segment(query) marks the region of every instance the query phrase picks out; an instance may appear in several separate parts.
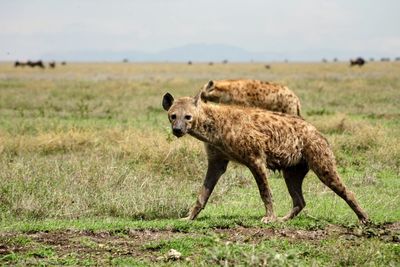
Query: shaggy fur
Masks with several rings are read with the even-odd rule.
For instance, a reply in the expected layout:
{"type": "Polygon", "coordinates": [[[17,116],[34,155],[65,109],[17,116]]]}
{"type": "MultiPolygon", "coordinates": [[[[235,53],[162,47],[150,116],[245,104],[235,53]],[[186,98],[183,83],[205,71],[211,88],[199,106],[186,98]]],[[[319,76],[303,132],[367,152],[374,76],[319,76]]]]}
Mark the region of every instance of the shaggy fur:
{"type": "Polygon", "coordinates": [[[302,192],[302,182],[309,169],[313,170],[321,181],[347,202],[356,214],[361,222],[368,222],[368,217],[356,201],[353,193],[349,191],[341,181],[336,169],[334,157],[326,139],[310,124],[298,117],[259,109],[210,104],[201,102],[199,95],[194,98],[188,97],[180,98],[175,101],[171,94],[167,93],[163,99],[163,108],[168,111],[168,115],[172,128],[173,134],[180,137],[187,133],[204,142],[208,158],[208,170],[201,190],[196,203],[191,210],[188,219],[195,219],[199,212],[204,208],[211,193],[219,178],[226,170],[228,163],[232,160],[247,166],[251,171],[257,183],[261,197],[265,205],[266,215],[261,221],[268,223],[277,219],[273,210],[272,198],[267,178],[268,173],[267,168],[282,170],[284,178],[293,202],[293,209],[281,220],[287,220],[293,218],[304,208],[305,204],[302,192]]]}
{"type": "Polygon", "coordinates": [[[300,111],[301,107],[299,98],[287,87],[279,84],[255,80],[220,80],[216,81],[210,81],[205,85],[203,86],[201,96],[203,100],[219,103],[240,105],[241,106],[257,107],[269,110],[300,116],[300,111]]]}

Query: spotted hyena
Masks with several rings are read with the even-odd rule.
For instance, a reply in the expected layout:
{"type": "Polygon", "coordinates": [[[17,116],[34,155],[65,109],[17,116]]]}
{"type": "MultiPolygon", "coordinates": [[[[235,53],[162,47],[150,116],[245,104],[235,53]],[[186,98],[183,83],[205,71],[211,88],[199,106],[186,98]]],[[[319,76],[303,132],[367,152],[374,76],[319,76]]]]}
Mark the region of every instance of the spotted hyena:
{"type": "Polygon", "coordinates": [[[364,223],[368,221],[367,215],[358,204],[353,193],[343,184],[336,169],[335,159],[327,141],[311,124],[296,116],[259,109],[207,103],[202,102],[199,94],[195,98],[189,97],[180,98],[175,101],[172,95],[168,93],[163,96],[162,104],[164,109],[168,111],[168,117],[172,127],[173,134],[178,137],[182,137],[187,133],[205,143],[208,159],[208,168],[205,179],[196,203],[192,208],[187,218],[193,220],[205,206],[209,197],[221,175],[225,172],[229,161],[236,161],[248,167],[256,180],[260,194],[265,206],[266,214],[261,221],[267,223],[277,220],[273,209],[272,198],[267,177],[268,173],[267,169],[282,170],[287,187],[293,203],[293,209],[280,220],[289,220],[296,216],[305,206],[302,190],[302,182],[309,169],[313,170],[320,180],[348,203],[358,217],[360,221],[364,223]]]}
{"type": "Polygon", "coordinates": [[[300,116],[300,111],[301,107],[299,98],[287,87],[280,84],[255,80],[218,80],[214,81],[212,80],[203,86],[201,96],[204,101],[208,101],[227,104],[234,104],[242,106],[258,107],[269,110],[300,116]]]}

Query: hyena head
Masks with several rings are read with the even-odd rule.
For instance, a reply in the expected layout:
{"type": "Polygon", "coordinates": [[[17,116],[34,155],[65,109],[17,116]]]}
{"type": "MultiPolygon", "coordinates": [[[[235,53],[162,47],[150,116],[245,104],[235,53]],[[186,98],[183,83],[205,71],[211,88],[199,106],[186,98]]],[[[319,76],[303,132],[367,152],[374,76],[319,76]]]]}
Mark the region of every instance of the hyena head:
{"type": "Polygon", "coordinates": [[[168,111],[168,117],[171,124],[173,134],[178,137],[181,137],[190,131],[192,128],[197,115],[198,106],[200,102],[200,94],[193,98],[189,97],[183,97],[178,99],[174,101],[173,97],[170,93],[166,93],[163,97],[162,104],[164,110],[168,111]]]}
{"type": "Polygon", "coordinates": [[[228,88],[224,87],[218,87],[214,81],[210,80],[202,89],[201,92],[201,97],[205,102],[208,101],[219,103],[229,103],[232,101],[232,97],[231,93],[228,88]]]}

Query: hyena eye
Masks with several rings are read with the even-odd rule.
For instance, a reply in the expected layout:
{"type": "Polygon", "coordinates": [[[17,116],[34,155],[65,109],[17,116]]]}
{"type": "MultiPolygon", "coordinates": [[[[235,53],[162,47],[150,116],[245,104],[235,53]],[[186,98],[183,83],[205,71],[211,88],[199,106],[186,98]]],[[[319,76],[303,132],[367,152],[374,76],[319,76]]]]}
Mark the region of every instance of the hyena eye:
{"type": "Polygon", "coordinates": [[[187,120],[191,120],[192,118],[192,116],[190,115],[186,115],[185,118],[187,120]]]}
{"type": "Polygon", "coordinates": [[[175,120],[176,118],[176,114],[172,114],[171,117],[172,120],[175,120]]]}

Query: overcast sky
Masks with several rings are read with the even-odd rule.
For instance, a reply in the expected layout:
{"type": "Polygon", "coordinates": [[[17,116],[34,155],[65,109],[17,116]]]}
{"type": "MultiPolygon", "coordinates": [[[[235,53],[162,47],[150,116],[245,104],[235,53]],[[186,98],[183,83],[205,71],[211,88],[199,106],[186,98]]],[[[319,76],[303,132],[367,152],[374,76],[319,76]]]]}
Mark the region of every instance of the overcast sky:
{"type": "Polygon", "coordinates": [[[49,53],[55,54],[71,51],[122,51],[126,50],[152,52],[194,43],[233,45],[252,52],[266,52],[295,55],[301,58],[318,51],[332,57],[351,54],[369,56],[383,56],[396,57],[400,56],[400,0],[340,0],[336,1],[312,0],[275,1],[259,0],[157,0],[95,1],[11,0],[0,0],[0,60],[8,60],[38,58],[49,53]]]}

